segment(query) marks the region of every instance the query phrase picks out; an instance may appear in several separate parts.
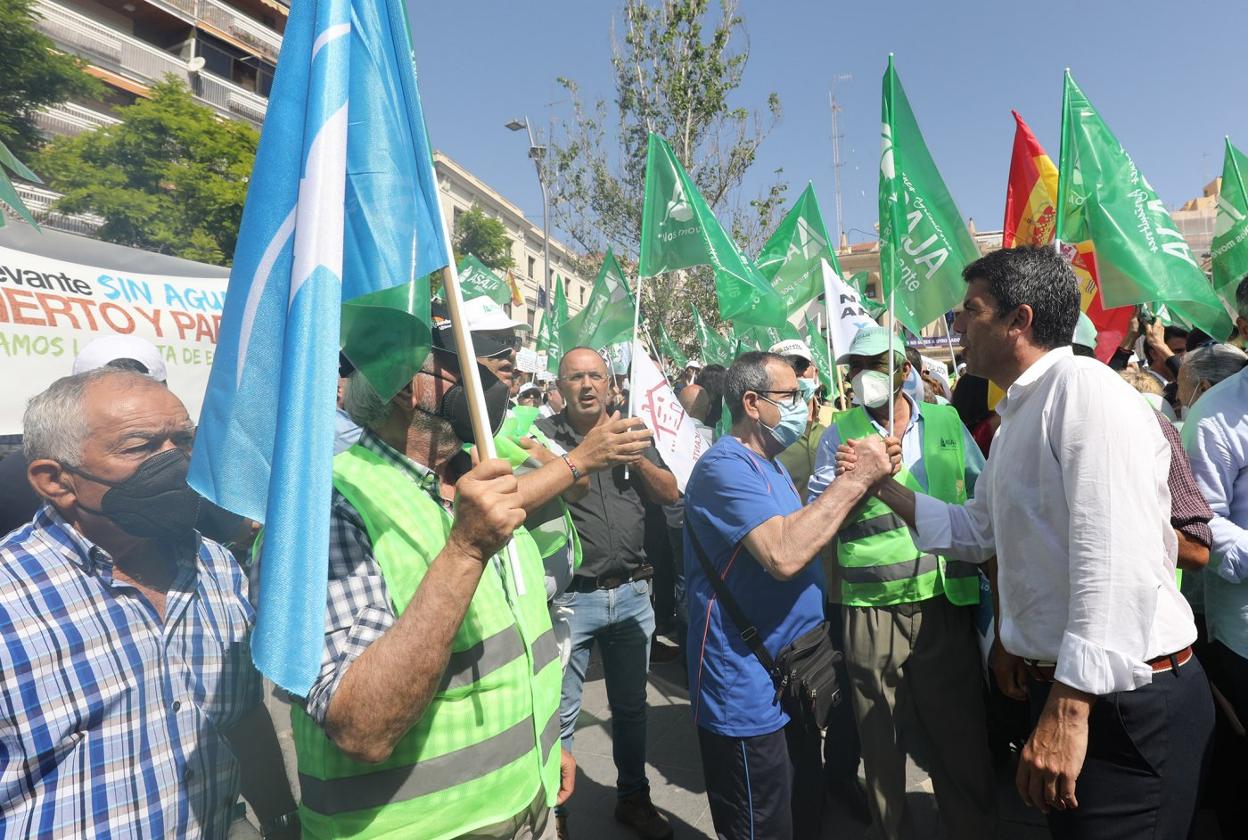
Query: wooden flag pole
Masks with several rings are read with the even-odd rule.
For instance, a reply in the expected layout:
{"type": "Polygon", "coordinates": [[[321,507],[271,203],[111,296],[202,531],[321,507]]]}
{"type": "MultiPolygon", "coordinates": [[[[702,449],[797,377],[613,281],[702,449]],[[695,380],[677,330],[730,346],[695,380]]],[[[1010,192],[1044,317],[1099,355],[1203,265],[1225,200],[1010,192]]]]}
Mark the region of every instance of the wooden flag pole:
{"type": "Polygon", "coordinates": [[[895,375],[895,349],[894,351],[896,333],[895,312],[895,291],[896,283],[894,282],[889,294],[889,333],[888,356],[888,371],[890,392],[888,417],[889,423],[888,428],[889,436],[893,435],[895,407],[895,400],[892,391],[895,375]]]}
{"type": "MultiPolygon", "coordinates": [[[[474,343],[463,314],[464,302],[455,265],[453,259],[443,270],[443,287],[454,335],[456,352],[459,360],[460,378],[469,397],[470,419],[479,456],[483,461],[497,457],[492,427],[490,427],[482,383],[477,364],[474,343]]],[[[526,591],[518,550],[513,538],[505,547],[516,594],[523,597],[526,591]]],[[[448,257],[453,253],[448,230],[443,217],[442,222],[442,236],[448,257]]]]}
{"type": "Polygon", "coordinates": [[[942,314],[941,321],[944,326],[947,343],[951,359],[950,363],[953,370],[953,375],[956,379],[957,371],[957,366],[956,357],[951,337],[951,333],[949,323],[942,314]]]}

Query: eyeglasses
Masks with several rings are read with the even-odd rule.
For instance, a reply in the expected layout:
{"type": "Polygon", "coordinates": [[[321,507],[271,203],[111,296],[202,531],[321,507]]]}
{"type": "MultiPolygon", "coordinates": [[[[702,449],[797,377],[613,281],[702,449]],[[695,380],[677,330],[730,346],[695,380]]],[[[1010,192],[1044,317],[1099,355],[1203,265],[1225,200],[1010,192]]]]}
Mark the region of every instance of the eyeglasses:
{"type": "Polygon", "coordinates": [[[487,358],[505,355],[519,351],[523,345],[523,340],[519,335],[514,335],[503,338],[483,337],[474,337],[474,342],[478,348],[478,355],[487,358]]]}
{"type": "Polygon", "coordinates": [[[607,378],[606,374],[595,371],[589,372],[577,372],[564,376],[558,377],[562,380],[574,384],[579,384],[587,379],[592,383],[599,384],[605,382],[607,378]]]}
{"type": "Polygon", "coordinates": [[[800,391],[796,389],[792,390],[773,390],[769,389],[756,391],[763,399],[781,409],[792,408],[800,402],[800,391]],[[781,399],[774,400],[762,395],[773,394],[781,395],[781,399]]]}

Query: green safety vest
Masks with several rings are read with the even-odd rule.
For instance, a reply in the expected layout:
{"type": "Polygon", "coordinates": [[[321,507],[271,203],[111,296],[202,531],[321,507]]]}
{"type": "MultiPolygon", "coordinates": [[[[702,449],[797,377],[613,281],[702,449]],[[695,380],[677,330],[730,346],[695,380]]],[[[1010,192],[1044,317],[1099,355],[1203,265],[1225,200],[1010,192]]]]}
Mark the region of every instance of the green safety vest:
{"type": "MultiPolygon", "coordinates": [[[[915,545],[905,522],[877,497],[870,496],[843,525],[838,534],[837,556],[844,605],[871,607],[917,602],[943,594],[955,605],[979,603],[978,566],[921,552],[915,545]]],[[[928,487],[925,492],[904,465],[896,479],[908,488],[950,503],[959,504],[966,502],[964,437],[963,428],[955,408],[920,402],[919,411],[924,422],[922,444],[928,487]]],[[[841,441],[858,439],[879,433],[863,408],[856,407],[833,417],[841,441]]]]}
{"type": "MultiPolygon", "coordinates": [[[[539,796],[553,807],[560,780],[558,707],[562,680],[560,660],[547,609],[540,558],[532,540],[522,527],[514,534],[523,570],[524,596],[518,594],[504,553],[495,556],[485,569],[453,642],[450,658],[439,687],[425,713],[398,742],[390,758],[377,764],[360,763],[346,756],[300,707],[291,706],[301,788],[300,816],[304,837],[365,838],[384,837],[444,840],[507,820],[526,810],[539,796]]],[[[416,592],[428,568],[445,544],[453,521],[449,513],[403,473],[358,444],[334,458],[334,485],[363,519],[396,614],[400,616],[416,592]]]]}

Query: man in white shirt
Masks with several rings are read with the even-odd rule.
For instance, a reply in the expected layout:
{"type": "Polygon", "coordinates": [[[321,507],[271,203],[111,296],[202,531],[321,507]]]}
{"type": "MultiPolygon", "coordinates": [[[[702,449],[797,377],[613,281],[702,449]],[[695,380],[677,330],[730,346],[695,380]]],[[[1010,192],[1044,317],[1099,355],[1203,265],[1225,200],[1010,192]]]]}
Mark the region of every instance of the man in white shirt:
{"type": "MultiPolygon", "coordinates": [[[[1028,685],[1034,729],[1020,757],[1016,783],[1025,802],[1046,812],[1053,835],[1082,837],[1185,837],[1195,812],[1202,759],[1213,728],[1213,709],[1206,676],[1189,648],[1197,635],[1191,611],[1175,585],[1177,543],[1168,519],[1170,450],[1150,409],[1120,377],[1097,361],[1074,356],[1069,347],[1079,308],[1079,291],[1071,269],[1049,248],[1016,248],[991,253],[965,269],[969,289],[953,329],[963,334],[967,372],[987,378],[1007,390],[997,409],[1002,421],[974,498],[962,506],[946,504],[887,480],[877,492],[915,531],[920,549],[977,563],[997,554],[1002,656],[1020,657],[1031,678],[1028,685]]],[[[852,470],[852,445],[839,456],[852,470]]]]}

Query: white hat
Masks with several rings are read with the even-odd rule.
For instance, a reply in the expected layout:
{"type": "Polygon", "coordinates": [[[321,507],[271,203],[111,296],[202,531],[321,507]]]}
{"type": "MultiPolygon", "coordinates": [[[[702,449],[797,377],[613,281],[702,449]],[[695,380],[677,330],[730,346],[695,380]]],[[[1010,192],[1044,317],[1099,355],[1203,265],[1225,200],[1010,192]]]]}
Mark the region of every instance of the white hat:
{"type": "Polygon", "coordinates": [[[152,343],[140,337],[131,335],[106,335],[91,341],[82,349],[74,360],[72,370],[75,375],[107,366],[113,362],[124,359],[134,360],[144,367],[146,375],[162,383],[166,382],[167,376],[166,366],[159,351],[152,343]]]}
{"type": "Polygon", "coordinates": [[[775,354],[787,357],[799,357],[808,361],[813,360],[813,355],[808,345],[803,341],[799,339],[785,339],[774,344],[769,348],[769,352],[775,354]]]}
{"type": "Polygon", "coordinates": [[[537,385],[529,381],[520,387],[517,393],[518,397],[532,391],[540,394],[542,389],[537,385]]]}
{"type": "Polygon", "coordinates": [[[489,297],[479,296],[464,301],[462,312],[467,321],[471,332],[480,332],[497,331],[510,329],[525,330],[531,329],[527,323],[512,318],[506,314],[502,307],[489,297]]]}
{"type": "Polygon", "coordinates": [[[698,369],[703,368],[703,364],[697,358],[692,358],[687,361],[685,365],[685,369],[693,368],[698,369]]]}

